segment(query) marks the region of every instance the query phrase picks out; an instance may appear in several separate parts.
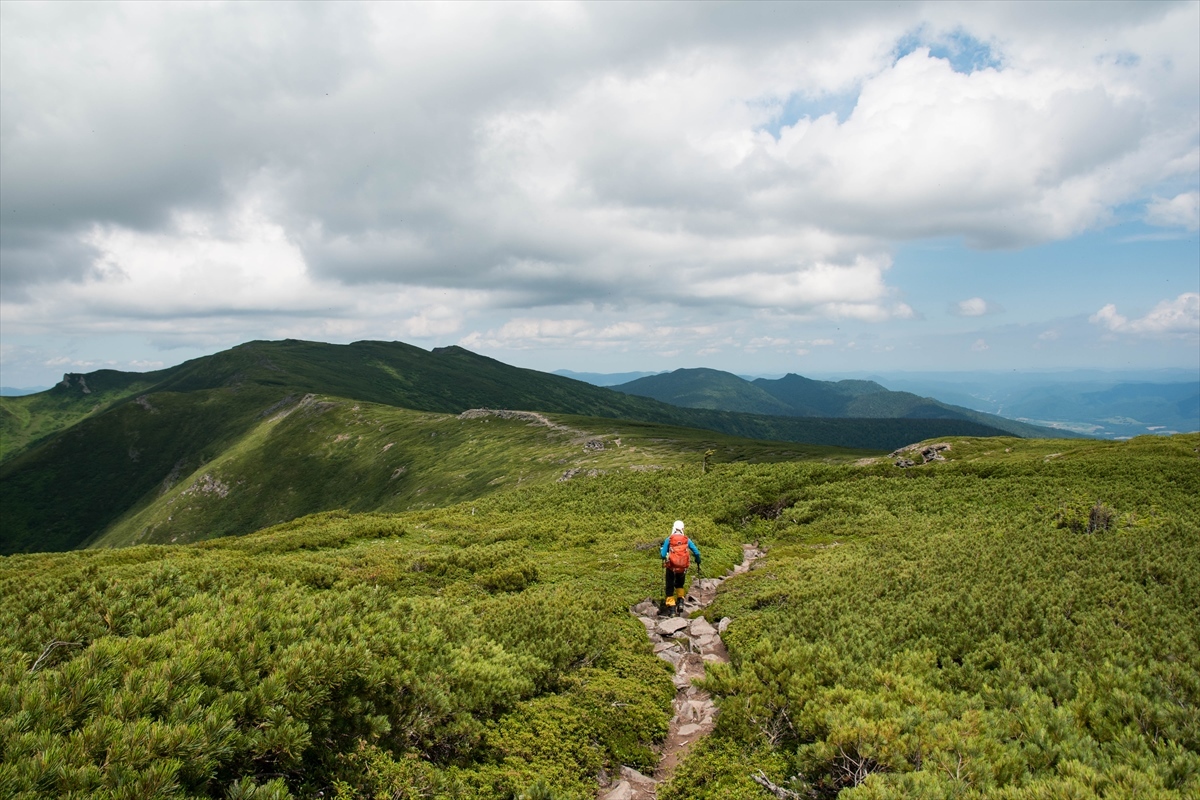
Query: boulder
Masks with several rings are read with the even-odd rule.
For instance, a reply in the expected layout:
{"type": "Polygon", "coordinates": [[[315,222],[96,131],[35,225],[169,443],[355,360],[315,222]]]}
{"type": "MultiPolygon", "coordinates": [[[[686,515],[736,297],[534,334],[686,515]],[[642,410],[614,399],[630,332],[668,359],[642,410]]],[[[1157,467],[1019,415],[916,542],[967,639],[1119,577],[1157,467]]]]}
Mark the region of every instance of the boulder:
{"type": "Polygon", "coordinates": [[[724,617],[719,621],[717,626],[717,630],[719,634],[723,634],[728,628],[732,621],[732,619],[728,617],[724,617]]]}
{"type": "Polygon", "coordinates": [[[601,796],[601,800],[634,800],[634,792],[633,787],[628,781],[622,780],[606,793],[601,796]]]}
{"type": "Polygon", "coordinates": [[[679,715],[680,720],[691,723],[696,722],[701,722],[714,708],[711,701],[701,700],[689,700],[679,715]]]}
{"type": "Polygon", "coordinates": [[[702,726],[698,724],[687,724],[679,727],[677,733],[681,736],[690,736],[700,732],[702,726]]]}
{"type": "Polygon", "coordinates": [[[685,655],[676,647],[666,649],[655,653],[658,657],[677,667],[685,655]]]}
{"type": "Polygon", "coordinates": [[[640,617],[649,617],[654,618],[658,616],[659,611],[657,603],[652,600],[646,599],[634,606],[631,610],[634,614],[640,617]]]}
{"type": "Polygon", "coordinates": [[[696,637],[712,635],[718,632],[704,617],[697,617],[691,621],[689,628],[689,633],[696,637]]]}
{"type": "Polygon", "coordinates": [[[688,627],[689,621],[686,619],[675,617],[677,618],[669,618],[658,622],[655,631],[661,635],[666,636],[672,636],[688,627]]]}
{"type": "Polygon", "coordinates": [[[904,458],[897,458],[894,463],[897,467],[906,468],[915,467],[915,462],[910,459],[904,458]]]}
{"type": "Polygon", "coordinates": [[[654,630],[657,624],[657,620],[647,616],[639,616],[638,618],[647,630],[649,632],[654,630]]]}
{"type": "Polygon", "coordinates": [[[620,772],[622,780],[634,785],[639,785],[645,787],[649,787],[655,785],[655,780],[651,777],[647,776],[632,768],[627,766],[622,766],[620,772]]]}

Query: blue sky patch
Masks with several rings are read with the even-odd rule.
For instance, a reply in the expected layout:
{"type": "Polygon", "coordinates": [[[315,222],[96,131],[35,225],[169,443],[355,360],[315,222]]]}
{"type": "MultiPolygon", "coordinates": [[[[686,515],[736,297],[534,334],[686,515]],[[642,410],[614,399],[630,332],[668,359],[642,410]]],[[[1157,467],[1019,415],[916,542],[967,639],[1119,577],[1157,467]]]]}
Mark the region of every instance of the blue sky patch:
{"type": "Polygon", "coordinates": [[[829,94],[816,97],[806,96],[799,93],[792,94],[783,101],[781,110],[771,121],[760,128],[778,139],[783,128],[792,125],[804,118],[816,119],[831,113],[835,114],[839,123],[844,123],[856,107],[859,97],[859,93],[856,87],[855,91],[837,94],[829,94]]]}
{"type": "Polygon", "coordinates": [[[947,36],[936,39],[927,38],[925,30],[919,29],[904,36],[897,42],[895,59],[899,60],[922,47],[928,47],[932,57],[947,60],[954,71],[963,74],[968,74],[990,68],[998,69],[1002,66],[999,56],[993,52],[991,46],[960,29],[953,32],[947,36]]]}

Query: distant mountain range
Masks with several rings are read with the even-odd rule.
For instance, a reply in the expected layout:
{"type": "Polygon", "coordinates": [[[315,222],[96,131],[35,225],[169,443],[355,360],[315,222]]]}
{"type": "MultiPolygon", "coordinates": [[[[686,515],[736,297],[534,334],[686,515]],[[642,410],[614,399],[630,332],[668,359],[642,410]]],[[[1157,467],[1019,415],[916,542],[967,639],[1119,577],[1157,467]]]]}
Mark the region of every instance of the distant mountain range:
{"type": "Polygon", "coordinates": [[[47,391],[50,387],[25,387],[21,388],[15,387],[0,387],[0,396],[23,396],[38,393],[43,391],[47,391]]]}
{"type": "MultiPolygon", "coordinates": [[[[180,522],[204,511],[186,535],[194,537],[201,523],[208,536],[241,533],[318,510],[381,508],[400,501],[416,502],[418,490],[429,490],[406,471],[415,464],[442,476],[450,473],[439,437],[461,426],[449,415],[475,408],[528,410],[699,429],[752,439],[885,451],[933,437],[1017,435],[1048,436],[1053,432],[921,401],[902,407],[905,415],[887,419],[868,382],[841,382],[832,390],[794,375],[768,384],[771,391],[729,375],[722,384],[757,400],[743,411],[679,406],[550,374],[512,367],[454,346],[427,351],[403,343],[360,342],[345,346],[287,340],[251,343],[153,373],[127,373],[110,370],[68,375],[49,391],[29,396],[0,398],[0,553],[69,549],[90,543],[109,544],[175,540],[180,522]],[[372,455],[342,453],[333,443],[372,441],[382,431],[397,432],[372,455]],[[785,416],[780,411],[788,408],[862,416],[785,416]],[[413,426],[427,437],[418,445],[413,426]]],[[[469,440],[452,448],[465,465],[428,497],[462,501],[508,471],[549,475],[557,461],[546,452],[522,450],[525,467],[506,463],[517,456],[492,455],[498,465],[489,476],[471,467],[469,440]]]]}
{"type": "Polygon", "coordinates": [[[1148,434],[1165,434],[1200,430],[1200,371],[1173,370],[1156,375],[1105,376],[1093,373],[1068,373],[1060,376],[1031,374],[1007,377],[986,375],[940,376],[916,379],[894,376],[883,379],[895,389],[921,384],[944,400],[974,409],[1050,427],[1075,431],[1102,438],[1124,438],[1148,434]]]}
{"type": "Polygon", "coordinates": [[[792,374],[776,379],[745,379],[730,373],[711,369],[686,369],[645,377],[614,386],[615,390],[684,407],[790,417],[880,419],[956,419],[990,426],[1018,436],[1029,437],[1046,436],[1045,430],[1036,426],[905,392],[890,391],[876,382],[863,380],[819,381],[792,374]]]}

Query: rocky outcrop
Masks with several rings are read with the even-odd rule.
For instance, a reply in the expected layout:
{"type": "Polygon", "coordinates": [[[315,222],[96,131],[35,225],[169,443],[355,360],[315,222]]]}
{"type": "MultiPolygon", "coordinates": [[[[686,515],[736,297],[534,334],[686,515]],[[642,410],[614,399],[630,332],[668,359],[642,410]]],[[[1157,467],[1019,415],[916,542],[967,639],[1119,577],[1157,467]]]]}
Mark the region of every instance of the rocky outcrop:
{"type": "Polygon", "coordinates": [[[917,466],[913,458],[905,457],[905,454],[920,454],[921,464],[946,460],[942,453],[951,449],[951,444],[944,442],[927,445],[915,444],[892,452],[889,456],[897,467],[907,468],[917,466]]]}
{"type": "Polygon", "coordinates": [[[489,417],[510,420],[523,420],[538,425],[570,433],[578,433],[577,431],[549,420],[545,415],[536,412],[496,409],[479,408],[462,411],[457,418],[461,420],[479,419],[489,417]]]}
{"type": "Polygon", "coordinates": [[[92,390],[87,386],[84,374],[70,373],[65,373],[63,379],[58,385],[64,388],[69,388],[74,384],[78,386],[83,394],[90,394],[92,390]]]}
{"type": "Polygon", "coordinates": [[[226,498],[230,491],[230,486],[210,474],[206,473],[194,481],[194,483],[182,492],[182,496],[197,495],[214,495],[220,498],[226,498]]]}

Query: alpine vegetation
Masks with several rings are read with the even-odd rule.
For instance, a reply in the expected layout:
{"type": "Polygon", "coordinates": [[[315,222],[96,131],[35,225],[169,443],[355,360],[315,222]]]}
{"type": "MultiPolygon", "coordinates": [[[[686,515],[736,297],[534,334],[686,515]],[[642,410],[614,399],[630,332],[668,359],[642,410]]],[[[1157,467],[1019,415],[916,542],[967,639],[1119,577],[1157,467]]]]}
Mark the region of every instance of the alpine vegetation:
{"type": "Polygon", "coordinates": [[[672,671],[629,608],[663,596],[661,545],[681,516],[710,576],[730,573],[750,541],[766,552],[753,569],[730,576],[701,614],[722,629],[730,664],[710,664],[703,687],[716,701],[716,724],[657,785],[658,798],[765,798],[768,785],[781,797],[1188,798],[1200,791],[1200,519],[1200,435],[1113,442],[951,438],[940,459],[902,470],[886,457],[839,465],[814,462],[683,464],[656,470],[624,470],[507,489],[457,505],[392,513],[325,512],[246,536],[182,545],[9,556],[0,561],[0,784],[6,797],[286,797],[595,798],[626,768],[653,774],[672,713],[672,671]]]}

